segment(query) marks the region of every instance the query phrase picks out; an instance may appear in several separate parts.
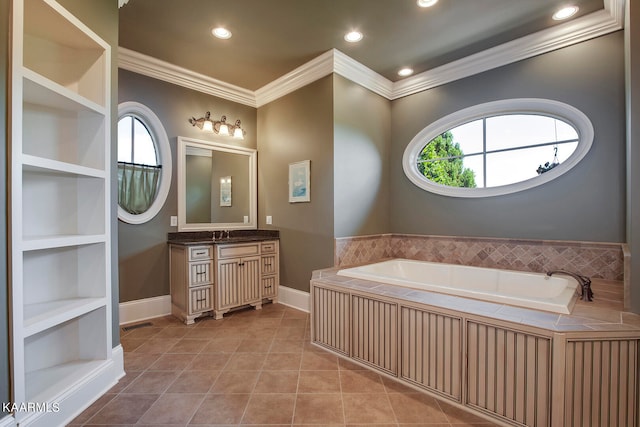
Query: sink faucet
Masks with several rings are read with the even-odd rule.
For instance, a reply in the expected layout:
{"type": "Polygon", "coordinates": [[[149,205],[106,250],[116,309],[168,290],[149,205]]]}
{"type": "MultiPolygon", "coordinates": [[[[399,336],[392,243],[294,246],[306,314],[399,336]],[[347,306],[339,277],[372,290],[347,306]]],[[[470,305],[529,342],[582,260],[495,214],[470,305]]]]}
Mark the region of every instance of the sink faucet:
{"type": "Polygon", "coordinates": [[[562,274],[570,276],[577,280],[581,287],[581,300],[586,301],[593,301],[593,297],[594,295],[591,289],[591,282],[590,278],[582,275],[564,270],[552,270],[554,271],[549,271],[545,274],[550,277],[554,274],[562,274]]]}

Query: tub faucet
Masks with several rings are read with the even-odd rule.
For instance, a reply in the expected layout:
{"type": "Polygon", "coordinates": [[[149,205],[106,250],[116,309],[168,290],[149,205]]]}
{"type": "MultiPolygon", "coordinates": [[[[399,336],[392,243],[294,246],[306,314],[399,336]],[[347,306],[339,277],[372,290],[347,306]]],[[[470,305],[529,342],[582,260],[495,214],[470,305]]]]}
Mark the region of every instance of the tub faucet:
{"type": "Polygon", "coordinates": [[[549,271],[545,274],[550,277],[554,274],[562,274],[570,276],[577,280],[581,287],[581,300],[586,301],[593,301],[593,292],[591,289],[591,282],[590,278],[582,275],[564,270],[552,270],[554,271],[549,271]]]}

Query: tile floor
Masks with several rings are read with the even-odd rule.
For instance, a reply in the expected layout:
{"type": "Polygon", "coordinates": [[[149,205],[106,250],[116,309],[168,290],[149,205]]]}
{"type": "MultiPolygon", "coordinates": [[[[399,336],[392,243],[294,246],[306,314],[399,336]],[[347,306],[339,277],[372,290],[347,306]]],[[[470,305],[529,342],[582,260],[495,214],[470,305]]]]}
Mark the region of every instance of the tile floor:
{"type": "Polygon", "coordinates": [[[72,421],[71,426],[154,426],[275,425],[280,426],[317,425],[354,426],[359,425],[453,427],[494,425],[447,404],[335,356],[309,343],[309,314],[277,304],[267,304],[260,310],[247,309],[228,314],[221,320],[206,318],[188,326],[169,316],[150,320],[151,326],[121,332],[126,375],[123,379],[90,407],[72,421]]]}

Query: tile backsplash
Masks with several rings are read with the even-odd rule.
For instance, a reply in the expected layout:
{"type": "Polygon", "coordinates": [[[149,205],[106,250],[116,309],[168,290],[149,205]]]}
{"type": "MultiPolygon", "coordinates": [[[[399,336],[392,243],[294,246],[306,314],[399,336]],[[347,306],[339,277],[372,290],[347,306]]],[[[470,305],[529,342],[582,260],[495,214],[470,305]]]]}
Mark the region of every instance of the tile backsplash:
{"type": "Polygon", "coordinates": [[[393,234],[335,238],[334,265],[340,267],[371,262],[385,258],[400,258],[522,271],[541,272],[556,269],[565,269],[595,278],[620,281],[624,280],[624,266],[622,245],[615,243],[531,240],[463,237],[431,236],[393,234]]]}

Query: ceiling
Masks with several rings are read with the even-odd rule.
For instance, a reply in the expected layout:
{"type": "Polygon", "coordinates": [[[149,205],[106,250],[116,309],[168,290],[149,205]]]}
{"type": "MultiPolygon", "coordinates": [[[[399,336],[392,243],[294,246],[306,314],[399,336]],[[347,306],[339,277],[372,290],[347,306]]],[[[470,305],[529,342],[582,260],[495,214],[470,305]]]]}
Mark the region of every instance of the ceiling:
{"type": "MultiPolygon", "coordinates": [[[[131,0],[119,10],[119,46],[132,50],[248,90],[256,90],[333,48],[337,49],[391,81],[399,81],[397,70],[408,65],[419,73],[558,24],[550,16],[567,0],[441,0],[432,8],[419,8],[414,0],[131,0]],[[216,39],[211,34],[211,28],[223,25],[234,34],[229,40],[216,39]],[[354,28],[365,34],[363,40],[355,44],[344,42],[343,35],[354,28]]],[[[603,0],[573,0],[580,9],[576,17],[603,9],[603,0]]]]}

